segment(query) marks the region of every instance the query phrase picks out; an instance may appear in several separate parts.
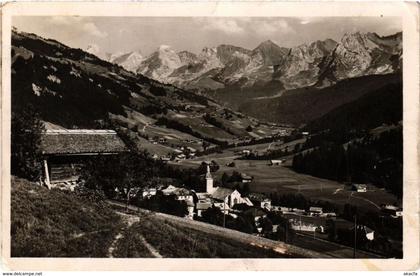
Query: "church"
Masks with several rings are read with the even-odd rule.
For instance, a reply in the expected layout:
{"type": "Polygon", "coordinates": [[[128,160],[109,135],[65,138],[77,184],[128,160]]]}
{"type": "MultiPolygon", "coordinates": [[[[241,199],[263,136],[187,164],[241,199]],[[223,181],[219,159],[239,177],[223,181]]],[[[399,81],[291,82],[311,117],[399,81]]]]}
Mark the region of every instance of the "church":
{"type": "Polygon", "coordinates": [[[227,214],[232,209],[234,205],[239,204],[245,204],[249,206],[253,206],[252,202],[246,197],[242,197],[239,191],[227,188],[221,187],[214,187],[214,180],[211,174],[209,165],[207,165],[207,172],[205,176],[206,186],[206,191],[202,193],[196,193],[197,198],[198,200],[196,204],[196,211],[198,216],[201,216],[202,212],[207,209],[213,206],[220,208],[223,212],[227,214]]]}

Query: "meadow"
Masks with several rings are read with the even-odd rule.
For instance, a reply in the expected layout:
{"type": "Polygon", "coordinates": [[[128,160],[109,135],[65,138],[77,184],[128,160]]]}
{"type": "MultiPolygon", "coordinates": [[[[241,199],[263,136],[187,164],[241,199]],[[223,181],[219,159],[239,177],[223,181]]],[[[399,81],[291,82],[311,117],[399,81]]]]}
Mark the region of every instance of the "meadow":
{"type": "Polygon", "coordinates": [[[78,196],[73,193],[56,189],[49,190],[21,178],[12,177],[11,186],[11,257],[106,257],[108,250],[115,236],[120,230],[122,226],[120,217],[103,202],[95,202],[87,198],[78,196]]]}

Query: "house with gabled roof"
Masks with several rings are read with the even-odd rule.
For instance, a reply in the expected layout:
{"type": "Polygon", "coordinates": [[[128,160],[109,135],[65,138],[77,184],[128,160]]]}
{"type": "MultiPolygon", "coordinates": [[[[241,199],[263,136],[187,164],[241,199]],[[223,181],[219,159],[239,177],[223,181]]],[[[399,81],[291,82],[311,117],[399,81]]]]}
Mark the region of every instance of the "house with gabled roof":
{"type": "Polygon", "coordinates": [[[271,199],[264,195],[265,194],[255,193],[250,193],[248,196],[251,202],[256,206],[269,210],[271,210],[271,199]]]}
{"type": "Polygon", "coordinates": [[[129,151],[124,143],[119,137],[115,131],[111,130],[103,130],[81,129],[74,130],[66,129],[48,129],[41,134],[40,147],[43,159],[43,182],[48,188],[55,187],[72,189],[78,180],[84,165],[87,160],[93,156],[102,155],[114,155],[129,151]]]}

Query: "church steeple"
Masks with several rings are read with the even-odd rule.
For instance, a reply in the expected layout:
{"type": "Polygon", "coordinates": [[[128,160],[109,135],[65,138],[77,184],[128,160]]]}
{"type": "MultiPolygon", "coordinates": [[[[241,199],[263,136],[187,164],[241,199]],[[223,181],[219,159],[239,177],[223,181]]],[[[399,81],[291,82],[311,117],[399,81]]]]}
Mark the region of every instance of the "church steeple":
{"type": "Polygon", "coordinates": [[[211,166],[207,165],[206,182],[206,192],[208,193],[212,193],[214,191],[213,182],[213,178],[210,171],[210,167],[211,166]]]}
{"type": "Polygon", "coordinates": [[[210,167],[208,164],[207,167],[206,179],[212,179],[212,176],[210,171],[210,167]]]}

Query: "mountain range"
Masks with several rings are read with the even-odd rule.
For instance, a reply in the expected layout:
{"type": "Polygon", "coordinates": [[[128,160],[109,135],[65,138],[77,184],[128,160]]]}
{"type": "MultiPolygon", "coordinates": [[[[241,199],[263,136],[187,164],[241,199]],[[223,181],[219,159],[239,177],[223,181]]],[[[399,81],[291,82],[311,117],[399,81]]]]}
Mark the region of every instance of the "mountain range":
{"type": "MultiPolygon", "coordinates": [[[[201,150],[211,146],[269,137],[285,131],[284,127],[268,124],[220,105],[210,99],[168,84],[164,84],[139,74],[128,71],[121,66],[108,62],[80,49],[71,48],[55,40],[43,38],[35,34],[13,31],[12,36],[12,110],[19,110],[28,105],[34,106],[47,127],[54,128],[110,128],[121,130],[138,142],[138,146],[160,155],[167,155],[175,152],[179,147],[188,145],[192,149],[201,150]]],[[[132,66],[129,61],[139,57],[140,53],[127,55],[120,54],[110,57],[115,61],[124,60],[125,66],[132,66]]],[[[180,60],[175,59],[167,63],[168,68],[180,60]]],[[[163,52],[167,51],[167,47],[161,47],[163,52]]],[[[181,58],[188,59],[187,53],[181,58]]]]}
{"type": "Polygon", "coordinates": [[[212,91],[231,88],[249,89],[269,86],[277,92],[310,86],[315,86],[320,88],[330,86],[341,80],[361,76],[394,73],[401,69],[402,55],[402,32],[387,36],[380,36],[375,33],[364,33],[356,32],[345,34],[338,42],[331,39],[319,40],[290,48],[282,47],[269,40],[263,42],[255,48],[251,50],[231,45],[221,45],[212,48],[204,47],[200,53],[196,54],[186,51],[177,52],[167,45],[162,45],[149,56],[143,57],[135,52],[122,55],[117,59],[111,57],[108,61],[121,65],[126,69],[146,76],[165,83],[169,83],[188,90],[205,91],[212,91]]]}

